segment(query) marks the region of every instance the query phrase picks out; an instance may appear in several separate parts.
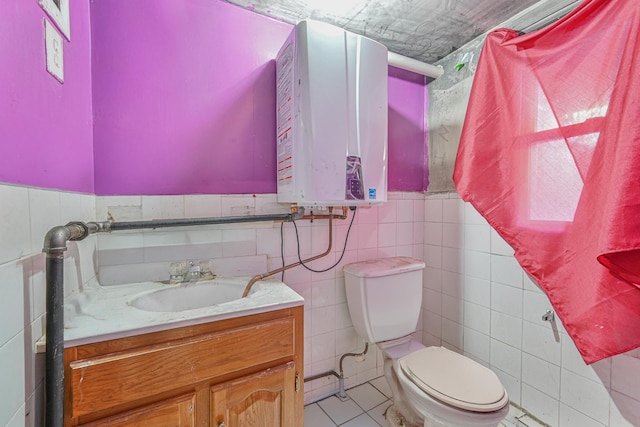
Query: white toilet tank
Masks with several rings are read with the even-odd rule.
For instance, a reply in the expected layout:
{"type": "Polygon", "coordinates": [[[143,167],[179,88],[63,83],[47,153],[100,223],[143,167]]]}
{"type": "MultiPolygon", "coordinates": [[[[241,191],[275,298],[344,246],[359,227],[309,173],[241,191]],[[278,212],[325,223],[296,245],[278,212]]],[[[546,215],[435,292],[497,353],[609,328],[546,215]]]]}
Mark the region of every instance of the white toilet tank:
{"type": "Polygon", "coordinates": [[[423,261],[408,257],[393,257],[376,259],[344,265],[345,282],[347,301],[352,320],[357,333],[370,342],[379,342],[395,339],[410,334],[415,331],[420,312],[422,296],[423,271],[426,265],[423,261]]]}

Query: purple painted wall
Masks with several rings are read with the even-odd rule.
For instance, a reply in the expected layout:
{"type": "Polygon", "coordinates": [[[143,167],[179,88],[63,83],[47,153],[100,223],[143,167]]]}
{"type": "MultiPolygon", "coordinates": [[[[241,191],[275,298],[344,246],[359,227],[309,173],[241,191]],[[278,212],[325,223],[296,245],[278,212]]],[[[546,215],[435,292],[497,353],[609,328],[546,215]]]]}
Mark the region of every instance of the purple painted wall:
{"type": "Polygon", "coordinates": [[[87,1],[71,1],[71,42],[64,41],[65,82],[61,84],[46,71],[45,62],[44,20],[47,15],[39,6],[37,0],[5,0],[0,3],[0,107],[0,182],[90,193],[94,192],[92,129],[89,6],[87,1]]]}
{"type": "Polygon", "coordinates": [[[202,0],[179,2],[172,0],[139,0],[135,2],[125,1],[92,2],[94,101],[94,122],[97,194],[131,194],[264,193],[275,192],[275,57],[290,30],[290,26],[220,1],[202,0]]]}
{"type": "MultiPolygon", "coordinates": [[[[276,192],[275,169],[275,57],[292,26],[220,1],[202,0],[179,2],[172,0],[113,1],[91,2],[94,130],[96,189],[97,195],[134,194],[211,194],[272,193],[276,192]]],[[[389,189],[417,192],[426,189],[425,118],[426,86],[422,77],[390,68],[389,91],[390,108],[389,141],[389,189]]]]}
{"type": "MultiPolygon", "coordinates": [[[[186,3],[171,0],[107,1],[91,2],[91,30],[88,2],[71,2],[71,42],[64,41],[65,81],[62,85],[45,71],[44,12],[35,1],[10,0],[0,3],[0,76],[3,83],[0,93],[0,182],[99,194],[222,194],[275,192],[274,90],[275,68],[273,59],[292,26],[217,0],[196,0],[186,3]]],[[[403,191],[420,191],[426,189],[425,116],[426,87],[423,78],[390,67],[389,90],[389,189],[403,191]]]]}
{"type": "Polygon", "coordinates": [[[388,185],[388,189],[392,191],[425,191],[428,185],[428,169],[426,137],[426,119],[428,100],[426,81],[425,77],[414,73],[392,67],[389,67],[389,77],[388,94],[389,110],[388,185]]]}

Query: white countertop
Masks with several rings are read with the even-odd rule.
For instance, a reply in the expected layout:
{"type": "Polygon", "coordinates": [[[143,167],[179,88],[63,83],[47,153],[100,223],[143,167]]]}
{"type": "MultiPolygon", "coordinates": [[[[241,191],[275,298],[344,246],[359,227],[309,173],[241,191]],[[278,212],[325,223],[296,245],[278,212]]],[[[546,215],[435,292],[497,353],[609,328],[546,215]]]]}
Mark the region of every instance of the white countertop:
{"type": "MultiPolygon", "coordinates": [[[[157,290],[173,288],[177,286],[155,282],[146,282],[122,285],[94,286],[84,290],[81,294],[65,301],[65,325],[64,338],[66,347],[120,338],[179,327],[204,323],[303,305],[303,298],[281,281],[258,281],[252,288],[251,292],[247,297],[208,307],[179,311],[157,312],[138,309],[131,305],[131,301],[137,297],[157,290]]],[[[230,283],[243,288],[251,277],[224,278],[224,283],[230,283]]],[[[190,286],[209,283],[222,279],[196,282],[190,286]]]]}

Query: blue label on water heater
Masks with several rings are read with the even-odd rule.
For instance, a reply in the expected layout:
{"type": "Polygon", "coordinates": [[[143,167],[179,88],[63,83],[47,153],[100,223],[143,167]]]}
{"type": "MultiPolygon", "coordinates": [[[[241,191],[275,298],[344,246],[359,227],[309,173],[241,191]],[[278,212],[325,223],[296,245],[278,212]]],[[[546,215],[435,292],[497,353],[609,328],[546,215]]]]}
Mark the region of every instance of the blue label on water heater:
{"type": "Polygon", "coordinates": [[[374,188],[369,188],[368,193],[369,191],[369,199],[371,200],[375,200],[376,198],[376,189],[374,188]]]}

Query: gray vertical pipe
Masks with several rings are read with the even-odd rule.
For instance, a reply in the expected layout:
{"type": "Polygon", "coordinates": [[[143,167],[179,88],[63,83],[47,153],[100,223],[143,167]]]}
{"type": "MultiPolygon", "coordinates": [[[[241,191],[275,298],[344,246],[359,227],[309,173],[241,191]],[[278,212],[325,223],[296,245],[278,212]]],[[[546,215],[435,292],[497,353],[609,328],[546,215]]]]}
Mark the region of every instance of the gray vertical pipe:
{"type": "Polygon", "coordinates": [[[45,412],[45,427],[62,427],[64,423],[64,340],[63,297],[64,287],[63,283],[64,269],[64,257],[62,252],[58,254],[47,254],[46,263],[46,280],[47,284],[46,295],[46,339],[47,345],[45,359],[46,366],[45,375],[45,391],[46,395],[45,412]]]}
{"type": "Polygon", "coordinates": [[[63,427],[64,423],[64,285],[64,253],[67,249],[66,243],[70,240],[80,240],[87,236],[95,227],[82,223],[78,222],[52,228],[45,237],[43,252],[46,254],[46,323],[45,386],[45,427],[63,427]]]}

